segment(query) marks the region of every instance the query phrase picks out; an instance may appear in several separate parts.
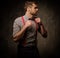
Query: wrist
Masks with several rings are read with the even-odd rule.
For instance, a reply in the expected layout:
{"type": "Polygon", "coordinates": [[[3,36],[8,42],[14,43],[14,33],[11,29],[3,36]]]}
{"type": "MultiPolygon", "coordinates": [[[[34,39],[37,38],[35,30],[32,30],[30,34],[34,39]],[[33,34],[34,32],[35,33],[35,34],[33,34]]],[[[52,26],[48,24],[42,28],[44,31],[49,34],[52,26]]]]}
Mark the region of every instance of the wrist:
{"type": "Polygon", "coordinates": [[[26,29],[27,27],[28,26],[24,25],[23,28],[26,29]]]}

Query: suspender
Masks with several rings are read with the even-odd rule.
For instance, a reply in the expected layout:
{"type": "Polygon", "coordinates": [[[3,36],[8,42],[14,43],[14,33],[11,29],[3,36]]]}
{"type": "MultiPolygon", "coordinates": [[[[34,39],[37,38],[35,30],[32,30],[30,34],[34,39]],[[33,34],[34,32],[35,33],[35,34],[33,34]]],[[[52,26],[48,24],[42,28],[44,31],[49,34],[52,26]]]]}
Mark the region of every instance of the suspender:
{"type": "MultiPolygon", "coordinates": [[[[25,24],[24,17],[22,15],[22,22],[24,26],[25,24]]],[[[24,40],[22,44],[24,47],[26,44],[26,40],[24,40]]]]}
{"type": "Polygon", "coordinates": [[[38,28],[37,23],[35,20],[36,26],[36,32],[38,28]]]}
{"type": "Polygon", "coordinates": [[[25,26],[25,24],[24,17],[22,15],[22,21],[25,26]]]}

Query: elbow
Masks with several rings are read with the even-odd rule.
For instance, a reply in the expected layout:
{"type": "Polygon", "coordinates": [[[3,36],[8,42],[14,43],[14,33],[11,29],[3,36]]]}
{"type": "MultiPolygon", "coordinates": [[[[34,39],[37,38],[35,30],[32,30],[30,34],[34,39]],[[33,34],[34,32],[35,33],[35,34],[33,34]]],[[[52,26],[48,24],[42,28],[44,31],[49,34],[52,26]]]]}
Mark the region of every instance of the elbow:
{"type": "Polygon", "coordinates": [[[17,42],[17,40],[15,39],[12,40],[15,42],[17,42]]]}
{"type": "Polygon", "coordinates": [[[45,38],[47,38],[47,34],[45,34],[41,35],[45,38]]]}
{"type": "Polygon", "coordinates": [[[14,37],[13,35],[13,41],[16,42],[17,42],[17,37],[14,37]]]}
{"type": "Polygon", "coordinates": [[[47,32],[43,33],[42,32],[42,36],[45,38],[47,38],[48,34],[47,36],[47,32]]]}

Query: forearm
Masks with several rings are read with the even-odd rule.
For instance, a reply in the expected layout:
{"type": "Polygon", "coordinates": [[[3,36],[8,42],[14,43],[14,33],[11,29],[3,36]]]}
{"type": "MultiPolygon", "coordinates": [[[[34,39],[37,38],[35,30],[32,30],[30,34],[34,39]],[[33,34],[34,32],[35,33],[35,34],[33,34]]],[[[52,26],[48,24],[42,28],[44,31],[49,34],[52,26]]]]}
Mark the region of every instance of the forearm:
{"type": "Polygon", "coordinates": [[[45,29],[43,24],[40,24],[40,33],[41,33],[43,37],[47,37],[47,33],[46,29],[45,29]]]}
{"type": "Polygon", "coordinates": [[[42,36],[46,31],[43,25],[40,25],[41,31],[40,29],[42,36]]]}
{"type": "Polygon", "coordinates": [[[25,26],[23,26],[22,29],[13,36],[13,39],[15,42],[19,40],[23,35],[27,27],[25,26]]]}

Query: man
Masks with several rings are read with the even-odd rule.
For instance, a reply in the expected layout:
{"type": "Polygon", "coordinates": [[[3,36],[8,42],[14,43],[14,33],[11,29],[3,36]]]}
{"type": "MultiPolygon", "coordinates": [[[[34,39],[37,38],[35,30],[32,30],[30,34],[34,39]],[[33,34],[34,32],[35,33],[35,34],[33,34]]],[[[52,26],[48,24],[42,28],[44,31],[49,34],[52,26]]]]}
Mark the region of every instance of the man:
{"type": "Polygon", "coordinates": [[[25,58],[25,57],[30,58],[34,58],[34,57],[38,58],[39,56],[39,54],[37,48],[37,32],[38,30],[43,37],[47,37],[47,32],[44,27],[40,18],[36,17],[38,10],[38,6],[36,2],[32,1],[27,1],[25,4],[25,8],[24,6],[26,13],[25,11],[25,15],[20,17],[16,18],[13,25],[13,40],[16,42],[18,42],[18,57],[25,58]]]}

